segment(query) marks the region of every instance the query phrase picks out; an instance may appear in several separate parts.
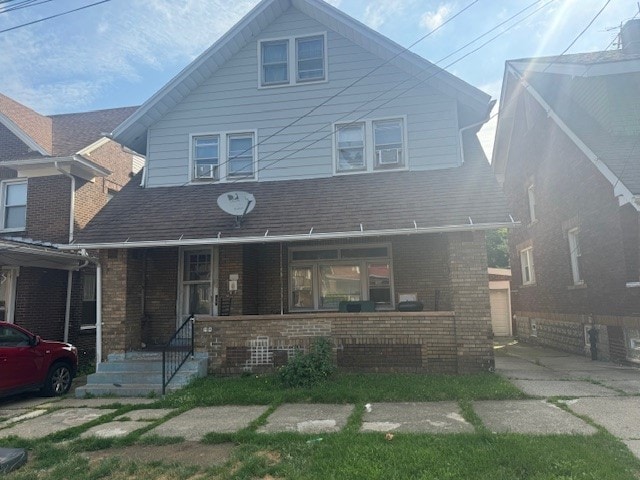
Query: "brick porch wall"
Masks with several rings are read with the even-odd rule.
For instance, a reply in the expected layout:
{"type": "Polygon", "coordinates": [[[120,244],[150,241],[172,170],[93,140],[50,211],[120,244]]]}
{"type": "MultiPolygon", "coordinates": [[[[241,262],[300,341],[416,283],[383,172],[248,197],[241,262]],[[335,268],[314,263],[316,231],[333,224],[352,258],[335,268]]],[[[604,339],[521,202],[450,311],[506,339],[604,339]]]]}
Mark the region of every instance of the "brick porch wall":
{"type": "Polygon", "coordinates": [[[449,264],[452,293],[452,302],[456,317],[456,331],[458,362],[458,372],[473,372],[487,370],[494,367],[493,344],[493,337],[491,319],[487,262],[486,245],[484,232],[460,232],[448,234],[449,244],[449,264]]]}
{"type": "Polygon", "coordinates": [[[388,372],[395,371],[431,373],[465,373],[464,364],[459,362],[455,349],[455,330],[456,316],[451,312],[388,312],[340,314],[342,313],[326,313],[254,316],[220,317],[196,316],[196,349],[210,353],[209,372],[232,374],[247,371],[259,371],[268,370],[285,363],[288,355],[299,349],[307,349],[315,337],[328,337],[334,345],[334,359],[340,370],[367,372],[388,372]]]}

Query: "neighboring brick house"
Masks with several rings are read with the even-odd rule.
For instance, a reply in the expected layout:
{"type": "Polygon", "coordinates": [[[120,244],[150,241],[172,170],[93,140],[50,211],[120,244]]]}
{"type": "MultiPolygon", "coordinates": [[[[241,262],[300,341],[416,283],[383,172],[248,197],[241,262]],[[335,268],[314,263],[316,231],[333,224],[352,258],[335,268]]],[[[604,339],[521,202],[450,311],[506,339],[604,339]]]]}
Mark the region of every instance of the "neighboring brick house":
{"type": "Polygon", "coordinates": [[[58,245],[72,242],[76,232],[83,228],[108,201],[143,165],[143,158],[124,149],[118,144],[104,137],[103,132],[108,132],[134,112],[136,108],[122,108],[81,113],[44,116],[9,98],[0,94],[0,241],[0,318],[22,325],[45,338],[70,341],[77,344],[83,352],[93,352],[95,347],[95,268],[81,255],[60,252],[58,245]]]}
{"type": "Polygon", "coordinates": [[[396,44],[321,0],[263,0],[244,18],[114,131],[113,138],[147,157],[145,172],[135,179],[79,233],[75,248],[99,249],[103,273],[103,356],[164,344],[189,313],[196,313],[196,346],[211,353],[211,371],[230,371],[271,366],[318,335],[332,337],[338,366],[343,369],[436,372],[469,372],[492,368],[493,360],[485,231],[511,225],[504,200],[475,134],[493,107],[489,96],[396,44]],[[398,312],[401,299],[421,301],[426,311],[398,312]],[[227,210],[239,207],[236,219],[219,208],[221,201],[227,210]]]}
{"type": "Polygon", "coordinates": [[[640,51],[633,48],[633,31],[639,31],[640,23],[634,21],[625,25],[622,32],[624,47],[620,50],[508,61],[505,70],[502,99],[504,112],[500,115],[494,152],[493,168],[504,188],[512,213],[524,225],[510,235],[510,252],[513,274],[512,299],[517,335],[521,339],[577,353],[589,353],[589,330],[593,323],[599,331],[597,346],[599,357],[617,362],[640,362],[640,141],[640,51]]]}

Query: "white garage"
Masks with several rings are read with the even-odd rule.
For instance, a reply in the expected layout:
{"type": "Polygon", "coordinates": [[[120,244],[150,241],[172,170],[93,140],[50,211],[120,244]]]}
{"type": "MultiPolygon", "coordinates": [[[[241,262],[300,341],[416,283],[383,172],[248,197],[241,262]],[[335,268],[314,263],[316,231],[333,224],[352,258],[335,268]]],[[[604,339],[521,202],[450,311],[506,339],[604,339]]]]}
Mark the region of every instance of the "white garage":
{"type": "Polygon", "coordinates": [[[494,336],[499,337],[512,336],[510,292],[510,280],[504,278],[510,278],[511,274],[510,269],[503,269],[489,268],[489,278],[491,317],[494,336]]]}

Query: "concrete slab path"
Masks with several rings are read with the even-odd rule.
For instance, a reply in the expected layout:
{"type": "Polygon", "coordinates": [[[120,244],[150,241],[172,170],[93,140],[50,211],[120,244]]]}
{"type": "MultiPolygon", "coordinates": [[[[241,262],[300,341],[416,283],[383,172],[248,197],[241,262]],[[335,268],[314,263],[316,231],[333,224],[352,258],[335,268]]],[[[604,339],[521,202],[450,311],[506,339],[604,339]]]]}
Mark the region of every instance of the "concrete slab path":
{"type": "Polygon", "coordinates": [[[463,418],[457,402],[432,402],[430,403],[386,403],[374,404],[370,406],[370,412],[365,412],[362,425],[360,431],[389,432],[436,433],[455,433],[474,432],[474,427],[463,418]]]}
{"type": "Polygon", "coordinates": [[[518,401],[485,401],[473,402],[473,408],[484,424],[489,430],[495,433],[516,433],[540,435],[559,434],[577,434],[588,435],[596,433],[597,429],[579,418],[544,400],[522,400],[518,401]]]}
{"type": "Polygon", "coordinates": [[[338,432],[346,425],[347,421],[353,410],[354,405],[310,404],[282,404],[268,418],[266,424],[258,429],[259,433],[292,432],[315,434],[338,432]]]}
{"type": "Polygon", "coordinates": [[[109,409],[99,409],[87,408],[77,409],[76,408],[57,410],[39,417],[24,421],[7,428],[0,429],[0,438],[5,438],[14,435],[22,438],[31,439],[40,438],[56,432],[83,425],[102,416],[115,412],[115,410],[109,409]]]}
{"type": "Polygon", "coordinates": [[[218,406],[216,407],[205,407],[195,408],[173,418],[151,430],[148,434],[166,437],[182,437],[188,441],[199,441],[208,433],[233,433],[247,427],[267,410],[268,406],[218,406]]]}

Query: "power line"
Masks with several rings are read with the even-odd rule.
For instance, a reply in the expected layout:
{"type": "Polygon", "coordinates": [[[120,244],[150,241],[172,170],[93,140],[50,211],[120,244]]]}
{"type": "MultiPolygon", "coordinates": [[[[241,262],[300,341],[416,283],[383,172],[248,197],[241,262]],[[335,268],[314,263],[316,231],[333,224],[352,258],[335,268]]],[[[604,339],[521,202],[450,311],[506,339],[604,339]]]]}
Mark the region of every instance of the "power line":
{"type": "MultiPolygon", "coordinates": [[[[553,2],[555,0],[550,0],[526,16],[522,18],[506,29],[491,38],[473,50],[467,53],[456,60],[448,64],[439,71],[401,91],[401,92],[366,112],[357,119],[350,122],[352,124],[367,118],[370,114],[413,89],[429,80],[477,51],[529,18],[553,2]]],[[[257,170],[256,173],[271,167],[277,163],[290,157],[314,144],[334,135],[336,131],[332,131],[325,135],[281,158],[273,161],[257,170]]],[[[485,36],[519,15],[532,6],[538,4],[542,0],[538,0],[532,4],[478,37],[466,44],[463,49],[485,36]]],[[[337,119],[339,121],[353,114],[365,105],[377,100],[389,92],[413,78],[418,78],[417,76],[413,76],[405,80],[392,89],[381,93],[372,99],[360,105],[350,112],[337,119]]],[[[272,153],[274,154],[280,153],[296,143],[300,142],[300,139],[272,153]]],[[[324,129],[324,127],[306,135],[303,139],[324,129]]],[[[229,183],[237,183],[241,179],[237,179],[229,183]]]]}
{"type": "Polygon", "coordinates": [[[48,20],[62,16],[82,10],[108,2],[112,0],[101,0],[101,1],[64,12],[26,23],[9,28],[1,30],[0,29],[0,33],[4,33],[28,26],[48,20]]]}
{"type": "Polygon", "coordinates": [[[40,5],[53,1],[51,0],[21,0],[19,3],[10,5],[0,10],[0,14],[23,9],[40,5]]]}
{"type": "MultiPolygon", "coordinates": [[[[445,22],[388,60],[379,65],[318,105],[315,106],[310,110],[251,147],[246,149],[243,153],[254,150],[260,145],[311,114],[319,108],[340,95],[346,90],[371,74],[438,30],[476,3],[477,0],[468,5],[445,22]]],[[[529,5],[466,44],[449,55],[440,60],[436,64],[476,42],[480,39],[504,25],[534,6],[542,2],[542,0],[537,0],[529,5]]],[[[397,96],[371,110],[367,114],[372,112],[410,90],[441,73],[448,68],[493,40],[496,36],[480,47],[446,66],[418,83],[403,91],[397,96]]],[[[418,75],[410,74],[410,77],[396,85],[390,90],[385,91],[373,98],[361,104],[350,112],[335,120],[339,121],[356,112],[364,106],[378,99],[389,92],[398,88],[412,79],[419,79],[418,75]]],[[[324,126],[298,139],[259,159],[262,161],[285,150],[318,132],[324,130],[324,126]]],[[[255,173],[262,171],[300,151],[334,134],[334,131],[294,152],[261,168],[257,169],[255,173]]],[[[549,0],[543,6],[502,32],[498,36],[505,33],[519,23],[525,20],[555,0],[549,0]]],[[[219,163],[218,167],[229,163],[231,158],[219,163]]],[[[237,179],[227,183],[234,183],[242,181],[242,179],[237,179]]],[[[192,182],[188,181],[182,185],[187,185],[192,182]]]]}

